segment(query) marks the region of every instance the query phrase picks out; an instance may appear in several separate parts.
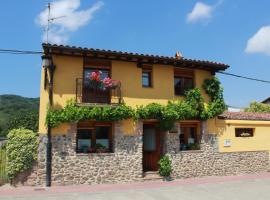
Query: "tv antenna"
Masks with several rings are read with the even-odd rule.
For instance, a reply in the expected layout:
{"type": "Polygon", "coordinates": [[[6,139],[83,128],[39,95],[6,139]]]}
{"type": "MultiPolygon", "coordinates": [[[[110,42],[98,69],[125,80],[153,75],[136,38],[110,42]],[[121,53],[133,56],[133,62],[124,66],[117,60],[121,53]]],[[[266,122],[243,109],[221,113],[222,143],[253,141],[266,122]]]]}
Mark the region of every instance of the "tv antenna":
{"type": "Polygon", "coordinates": [[[46,34],[46,42],[48,45],[49,34],[51,22],[52,24],[54,20],[66,17],[67,16],[52,17],[51,16],[51,3],[48,3],[47,7],[48,9],[48,17],[47,21],[46,34]]]}

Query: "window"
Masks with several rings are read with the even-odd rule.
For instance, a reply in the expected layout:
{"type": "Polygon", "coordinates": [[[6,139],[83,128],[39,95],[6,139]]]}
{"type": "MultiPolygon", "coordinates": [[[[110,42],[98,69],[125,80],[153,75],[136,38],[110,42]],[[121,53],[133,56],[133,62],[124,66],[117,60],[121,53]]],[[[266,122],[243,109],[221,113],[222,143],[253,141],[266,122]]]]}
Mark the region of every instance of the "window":
{"type": "Polygon", "coordinates": [[[144,128],[143,133],[144,131],[143,140],[143,147],[144,151],[155,151],[156,149],[156,135],[155,128],[147,127],[148,128],[144,128]]]}
{"type": "Polygon", "coordinates": [[[254,129],[252,128],[235,128],[235,137],[253,137],[254,133],[254,129]]]}
{"type": "Polygon", "coordinates": [[[109,104],[111,100],[110,92],[111,91],[106,89],[104,90],[99,88],[95,88],[91,87],[90,81],[90,77],[93,71],[94,72],[101,71],[100,79],[102,80],[110,75],[110,71],[109,69],[95,68],[86,68],[84,69],[83,80],[83,89],[82,98],[83,102],[88,103],[100,103],[109,104]]]}
{"type": "Polygon", "coordinates": [[[193,88],[194,86],[193,82],[193,78],[191,77],[187,77],[175,76],[174,79],[174,85],[175,95],[184,95],[186,91],[187,91],[193,88]]]}
{"type": "Polygon", "coordinates": [[[179,137],[180,141],[180,149],[181,151],[188,150],[199,150],[200,148],[199,143],[199,139],[198,124],[180,124],[181,130],[179,137]]]}
{"type": "Polygon", "coordinates": [[[180,68],[174,68],[174,85],[175,95],[184,95],[186,91],[194,88],[194,71],[192,70],[180,68]]]}
{"type": "Polygon", "coordinates": [[[145,87],[152,87],[152,71],[149,67],[149,69],[142,69],[142,86],[145,87]]]}
{"type": "Polygon", "coordinates": [[[112,152],[112,128],[111,123],[102,123],[84,122],[80,122],[78,123],[77,132],[77,145],[76,149],[78,153],[101,153],[112,152]]]}
{"type": "Polygon", "coordinates": [[[105,78],[110,76],[110,71],[107,69],[91,68],[85,68],[84,71],[84,84],[86,85],[88,84],[90,79],[90,74],[91,76],[92,72],[100,71],[101,73],[101,77],[100,75],[101,80],[105,78]]]}

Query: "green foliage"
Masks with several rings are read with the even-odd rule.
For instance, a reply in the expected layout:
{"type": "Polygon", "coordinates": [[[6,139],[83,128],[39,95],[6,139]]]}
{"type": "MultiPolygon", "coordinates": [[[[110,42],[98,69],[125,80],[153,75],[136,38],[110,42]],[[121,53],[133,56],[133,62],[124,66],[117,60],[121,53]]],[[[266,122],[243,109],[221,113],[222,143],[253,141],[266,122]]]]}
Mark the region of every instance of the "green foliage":
{"type": "Polygon", "coordinates": [[[11,118],[7,126],[8,130],[16,129],[21,128],[32,130],[33,132],[37,132],[38,130],[38,119],[39,117],[37,112],[30,112],[26,113],[20,113],[11,118]]]}
{"type": "Polygon", "coordinates": [[[28,113],[33,113],[35,114],[35,118],[30,118],[34,121],[33,124],[38,121],[39,100],[39,98],[27,98],[19,96],[13,95],[0,95],[0,136],[6,136],[9,130],[18,127],[12,127],[12,123],[9,122],[13,121],[15,117],[16,118],[23,117],[24,119],[27,114],[28,113]]]}
{"type": "Polygon", "coordinates": [[[6,144],[7,164],[7,174],[10,179],[14,178],[18,173],[23,171],[32,167],[32,163],[36,160],[37,160],[38,138],[37,134],[30,130],[24,129],[14,129],[9,132],[7,136],[8,140],[6,144]]]}
{"type": "Polygon", "coordinates": [[[245,112],[253,112],[266,113],[270,113],[270,107],[269,105],[257,102],[251,102],[248,108],[245,109],[245,112]]]}
{"type": "Polygon", "coordinates": [[[169,101],[167,105],[162,105],[154,102],[144,106],[138,106],[135,110],[125,105],[120,105],[116,107],[112,107],[108,106],[104,107],[78,107],[74,101],[69,101],[64,108],[59,110],[49,109],[47,113],[46,123],[54,127],[55,127],[64,122],[77,122],[81,120],[113,121],[117,121],[130,118],[139,119],[157,119],[159,122],[160,129],[166,131],[171,130],[174,125],[175,121],[180,120],[200,119],[205,120],[212,118],[223,112],[226,108],[222,93],[223,91],[217,78],[207,79],[204,82],[203,87],[211,99],[208,105],[204,106],[204,100],[198,87],[190,90],[185,93],[185,100],[179,101],[169,101]]]}
{"type": "Polygon", "coordinates": [[[222,88],[219,80],[216,77],[212,79],[206,79],[203,84],[202,86],[206,93],[207,94],[210,96],[210,101],[208,105],[206,107],[201,114],[201,119],[205,120],[208,119],[212,118],[224,112],[227,108],[223,96],[223,88],[222,88]]]}
{"type": "Polygon", "coordinates": [[[172,169],[172,163],[168,155],[163,156],[161,159],[160,159],[158,163],[159,165],[159,173],[161,176],[168,177],[171,175],[172,169]]]}
{"type": "Polygon", "coordinates": [[[69,101],[66,106],[62,109],[55,110],[53,109],[48,109],[48,110],[46,118],[46,124],[52,126],[50,127],[55,127],[59,125],[60,123],[71,122],[77,122],[83,120],[87,120],[108,121],[118,121],[130,118],[132,118],[134,114],[132,108],[123,104],[116,107],[107,106],[103,107],[87,107],[79,106],[73,101],[69,101]]]}
{"type": "Polygon", "coordinates": [[[222,89],[221,84],[219,80],[215,77],[212,79],[206,79],[203,84],[202,86],[206,93],[207,94],[210,96],[211,100],[211,101],[215,101],[217,99],[223,99],[223,87],[222,89]]]}
{"type": "Polygon", "coordinates": [[[8,178],[6,172],[6,151],[5,147],[1,147],[0,150],[0,185],[4,183],[7,179],[8,181],[8,178]]]}
{"type": "Polygon", "coordinates": [[[161,115],[162,117],[162,112],[164,108],[163,107],[161,104],[155,103],[151,103],[145,106],[140,106],[137,108],[136,115],[138,119],[160,119],[161,115]]]}

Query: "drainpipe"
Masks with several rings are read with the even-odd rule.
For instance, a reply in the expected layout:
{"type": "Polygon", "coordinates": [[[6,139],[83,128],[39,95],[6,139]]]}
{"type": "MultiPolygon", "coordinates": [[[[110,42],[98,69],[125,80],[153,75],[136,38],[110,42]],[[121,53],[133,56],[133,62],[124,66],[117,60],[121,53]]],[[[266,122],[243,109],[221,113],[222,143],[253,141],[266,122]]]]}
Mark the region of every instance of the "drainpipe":
{"type": "MultiPolygon", "coordinates": [[[[52,150],[51,131],[52,128],[49,124],[47,127],[47,139],[46,158],[46,186],[49,187],[51,186],[51,181],[52,163],[52,150]]],[[[53,64],[51,55],[44,55],[42,58],[43,60],[47,59],[47,63],[47,64],[44,65],[45,71],[45,73],[49,72],[49,92],[48,90],[49,96],[49,106],[52,107],[53,105],[53,82],[55,67],[55,65],[53,64]]],[[[47,73],[45,76],[45,82],[47,82],[47,73]]],[[[46,61],[44,62],[45,64],[46,62],[46,61]]]]}

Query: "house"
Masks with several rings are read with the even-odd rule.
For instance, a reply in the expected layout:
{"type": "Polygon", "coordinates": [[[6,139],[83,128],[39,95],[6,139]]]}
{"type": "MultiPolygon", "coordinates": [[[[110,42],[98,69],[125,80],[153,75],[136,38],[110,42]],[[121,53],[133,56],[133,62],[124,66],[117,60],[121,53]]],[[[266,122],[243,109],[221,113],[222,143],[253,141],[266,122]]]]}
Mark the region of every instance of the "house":
{"type": "MultiPolygon", "coordinates": [[[[225,70],[230,66],[220,63],[183,58],[179,53],[174,57],[162,56],[96,49],[47,44],[43,44],[44,56],[50,59],[50,64],[42,69],[40,95],[40,113],[39,126],[40,142],[38,162],[28,180],[27,185],[56,185],[89,184],[142,181],[148,172],[157,172],[159,159],[165,154],[170,156],[173,168],[172,177],[177,178],[241,174],[267,171],[269,158],[268,151],[269,147],[260,149],[252,148],[235,149],[231,136],[224,136],[233,121],[213,116],[206,118],[197,118],[198,114],[213,100],[206,91],[203,86],[206,80],[213,80],[216,72],[225,70]],[[184,94],[194,88],[199,88],[190,96],[194,101],[187,102],[184,94]],[[172,127],[165,129],[161,128],[163,122],[172,122],[172,127]],[[182,108],[177,112],[178,107],[182,108]],[[178,120],[171,120],[173,117],[178,120]],[[204,102],[200,102],[203,97],[204,102]]],[[[245,130],[239,130],[241,134],[258,134],[245,130]]],[[[262,126],[269,125],[266,121],[262,126]]],[[[251,127],[254,130],[254,123],[251,127]]]]}
{"type": "Polygon", "coordinates": [[[268,104],[270,105],[270,97],[268,97],[268,98],[261,102],[261,103],[268,104]]]}

